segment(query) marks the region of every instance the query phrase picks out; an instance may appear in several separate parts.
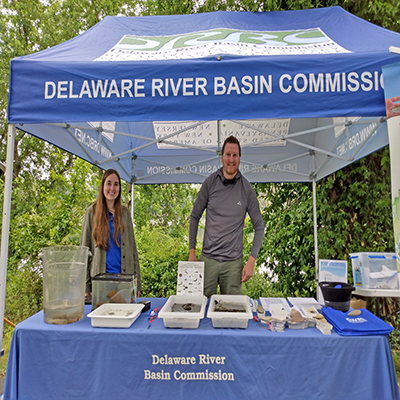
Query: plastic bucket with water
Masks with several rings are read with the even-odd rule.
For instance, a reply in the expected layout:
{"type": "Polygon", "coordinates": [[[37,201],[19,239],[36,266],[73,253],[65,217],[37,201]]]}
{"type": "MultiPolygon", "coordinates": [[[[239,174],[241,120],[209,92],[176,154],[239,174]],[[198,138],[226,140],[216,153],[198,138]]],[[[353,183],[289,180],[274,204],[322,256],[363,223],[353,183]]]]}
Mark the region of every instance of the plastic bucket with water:
{"type": "Polygon", "coordinates": [[[86,273],[89,250],[87,246],[54,246],[42,249],[43,271],[43,292],[44,322],[51,324],[66,324],[78,321],[83,317],[84,310],[85,294],[86,273]]]}

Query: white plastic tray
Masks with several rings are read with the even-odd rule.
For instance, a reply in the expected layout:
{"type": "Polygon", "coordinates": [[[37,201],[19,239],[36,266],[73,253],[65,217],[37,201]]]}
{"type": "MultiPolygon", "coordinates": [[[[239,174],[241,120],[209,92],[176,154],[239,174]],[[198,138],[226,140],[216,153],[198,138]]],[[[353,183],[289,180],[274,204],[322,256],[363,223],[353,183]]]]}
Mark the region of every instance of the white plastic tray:
{"type": "Polygon", "coordinates": [[[191,295],[181,294],[179,295],[173,295],[169,297],[169,298],[160,311],[158,317],[163,319],[164,325],[167,328],[181,328],[196,329],[199,325],[200,319],[204,318],[205,310],[207,303],[207,297],[203,295],[191,295]],[[176,303],[181,304],[188,303],[192,303],[196,305],[200,305],[201,307],[200,312],[172,312],[172,306],[176,303]]]}
{"type": "Polygon", "coordinates": [[[145,304],[115,304],[107,303],[102,305],[87,315],[91,320],[92,327],[128,328],[133,324],[133,323],[139,316],[145,304]]]}
{"type": "Polygon", "coordinates": [[[210,300],[209,309],[208,307],[207,317],[212,319],[212,324],[214,328],[239,328],[243,329],[247,328],[248,324],[248,320],[253,318],[253,314],[251,309],[250,300],[249,296],[243,295],[212,295],[210,300]],[[227,312],[215,311],[215,304],[220,301],[227,303],[245,305],[245,312],[227,312]]]}

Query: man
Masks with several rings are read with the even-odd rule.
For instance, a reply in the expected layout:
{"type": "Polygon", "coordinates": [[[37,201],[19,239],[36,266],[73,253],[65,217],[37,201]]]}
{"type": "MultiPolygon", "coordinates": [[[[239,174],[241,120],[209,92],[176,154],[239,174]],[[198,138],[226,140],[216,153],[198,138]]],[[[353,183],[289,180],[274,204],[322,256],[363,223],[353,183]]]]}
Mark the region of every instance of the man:
{"type": "Polygon", "coordinates": [[[197,261],[195,250],[199,220],[206,208],[206,221],[202,252],[200,261],[205,261],[204,294],[208,297],[216,293],[219,283],[221,294],[241,295],[242,282],[248,281],[253,274],[254,264],[262,242],[264,231],[264,224],[255,192],[248,180],[243,177],[239,170],[241,151],[240,144],[237,138],[230,135],[225,141],[222,148],[222,168],[211,174],[203,183],[196,200],[191,214],[189,232],[189,261],[197,261]],[[250,215],[255,233],[250,256],[243,268],[243,230],[246,213],[250,215]]]}

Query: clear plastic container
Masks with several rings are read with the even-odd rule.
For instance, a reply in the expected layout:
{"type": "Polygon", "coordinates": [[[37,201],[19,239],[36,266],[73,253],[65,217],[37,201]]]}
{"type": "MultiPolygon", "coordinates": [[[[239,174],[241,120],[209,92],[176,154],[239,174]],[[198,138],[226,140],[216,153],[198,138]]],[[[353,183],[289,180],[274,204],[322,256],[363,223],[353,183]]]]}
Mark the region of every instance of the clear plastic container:
{"type": "Polygon", "coordinates": [[[209,308],[208,307],[207,317],[212,319],[212,324],[214,328],[238,328],[245,329],[248,325],[248,320],[253,318],[249,297],[245,295],[212,295],[210,299],[209,308]],[[218,305],[225,305],[227,306],[227,311],[218,311],[218,305]]]}
{"type": "Polygon", "coordinates": [[[399,289],[399,281],[397,268],[396,253],[363,252],[361,253],[351,253],[350,257],[352,264],[354,286],[369,289],[399,289]]]}
{"type": "Polygon", "coordinates": [[[143,304],[115,304],[107,303],[99,307],[87,315],[91,320],[92,327],[117,328],[128,328],[134,323],[141,313],[144,306],[143,304]]]}
{"type": "Polygon", "coordinates": [[[102,305],[107,303],[122,304],[132,304],[136,303],[137,293],[137,278],[132,274],[106,274],[99,274],[92,278],[92,311],[102,305]]]}
{"type": "Polygon", "coordinates": [[[75,322],[81,319],[84,313],[85,289],[87,262],[89,253],[89,249],[84,246],[55,246],[51,247],[43,248],[41,254],[43,262],[43,292],[44,322],[51,324],[67,324],[75,322]]]}
{"type": "Polygon", "coordinates": [[[182,294],[178,295],[171,295],[160,311],[158,317],[163,319],[164,325],[167,328],[179,328],[196,329],[199,325],[200,319],[204,318],[205,310],[207,303],[207,297],[203,295],[189,295],[182,294]]]}

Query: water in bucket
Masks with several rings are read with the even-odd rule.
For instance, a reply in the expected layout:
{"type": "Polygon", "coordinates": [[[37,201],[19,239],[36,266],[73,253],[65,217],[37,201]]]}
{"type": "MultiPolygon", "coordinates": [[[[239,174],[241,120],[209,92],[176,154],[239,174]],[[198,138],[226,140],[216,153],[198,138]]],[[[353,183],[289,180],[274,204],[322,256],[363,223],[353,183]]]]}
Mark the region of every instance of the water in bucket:
{"type": "Polygon", "coordinates": [[[78,321],[83,317],[84,309],[84,305],[87,262],[89,250],[86,246],[54,246],[42,249],[43,269],[43,292],[44,322],[51,324],[66,324],[78,321]]]}

